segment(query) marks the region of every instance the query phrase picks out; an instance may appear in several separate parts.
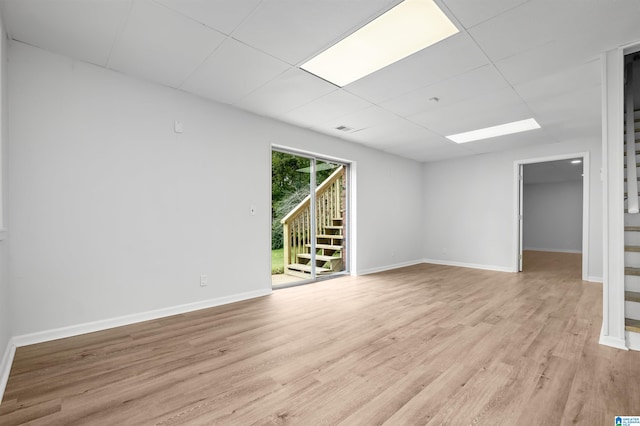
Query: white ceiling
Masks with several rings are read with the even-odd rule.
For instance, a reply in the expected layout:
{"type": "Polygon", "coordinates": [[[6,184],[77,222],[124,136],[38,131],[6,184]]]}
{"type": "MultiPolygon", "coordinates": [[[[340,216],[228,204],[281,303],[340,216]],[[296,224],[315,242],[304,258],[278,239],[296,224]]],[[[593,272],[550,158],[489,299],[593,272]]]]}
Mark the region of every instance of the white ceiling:
{"type": "Polygon", "coordinates": [[[532,145],[600,137],[600,52],[640,40],[640,0],[435,0],[460,29],[460,33],[341,89],[297,68],[309,58],[400,2],[395,0],[0,0],[1,11],[10,38],[279,120],[420,161],[432,161],[532,145]],[[543,128],[531,132],[457,145],[443,136],[528,118],[535,117],[543,128]],[[346,125],[351,131],[335,130],[346,125]]]}

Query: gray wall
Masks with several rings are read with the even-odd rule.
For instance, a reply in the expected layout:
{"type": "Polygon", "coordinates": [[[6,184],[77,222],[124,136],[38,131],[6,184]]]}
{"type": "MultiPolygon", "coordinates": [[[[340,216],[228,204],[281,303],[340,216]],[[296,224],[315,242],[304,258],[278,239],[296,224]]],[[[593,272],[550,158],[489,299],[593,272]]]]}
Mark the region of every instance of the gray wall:
{"type": "Polygon", "coordinates": [[[600,134],[587,139],[535,146],[514,150],[423,164],[424,205],[423,209],[424,229],[424,254],[426,259],[442,262],[478,266],[511,271],[515,270],[515,262],[517,250],[514,221],[515,190],[514,173],[514,161],[583,152],[590,152],[590,196],[589,200],[590,230],[588,273],[590,279],[597,280],[602,278],[602,185],[600,180],[601,154],[600,134]]]}
{"type": "MultiPolygon", "coordinates": [[[[7,43],[4,29],[1,25],[2,21],[0,17],[0,34],[1,39],[0,46],[0,136],[0,158],[2,162],[0,169],[2,172],[2,186],[0,193],[3,197],[1,205],[3,209],[3,222],[0,226],[8,227],[8,196],[7,198],[8,187],[7,183],[8,167],[7,127],[6,76],[6,63],[7,43]]],[[[9,278],[9,236],[0,242],[0,361],[2,360],[12,334],[10,313],[11,311],[11,306],[9,278]]]]}
{"type": "Polygon", "coordinates": [[[358,273],[419,261],[422,257],[421,232],[421,164],[340,140],[262,118],[242,111],[18,43],[9,44],[10,180],[12,317],[15,335],[19,335],[245,293],[270,290],[270,144],[288,146],[356,162],[356,263],[358,273]],[[173,133],[174,120],[184,121],[184,134],[173,133]],[[199,287],[199,274],[209,274],[209,287],[199,287]],[[257,215],[249,216],[249,205],[257,206],[257,215]]]}
{"type": "Polygon", "coordinates": [[[553,251],[564,252],[582,252],[582,181],[566,181],[563,182],[524,184],[523,213],[524,211],[523,244],[525,250],[553,251]]]}

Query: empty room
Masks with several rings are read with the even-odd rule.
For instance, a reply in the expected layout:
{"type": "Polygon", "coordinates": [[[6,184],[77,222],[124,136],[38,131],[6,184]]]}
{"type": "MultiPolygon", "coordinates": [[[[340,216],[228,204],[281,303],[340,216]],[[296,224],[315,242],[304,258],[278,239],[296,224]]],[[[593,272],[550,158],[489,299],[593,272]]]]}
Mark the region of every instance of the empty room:
{"type": "Polygon", "coordinates": [[[547,1],[543,0],[0,0],[0,425],[212,425],[288,424],[299,425],[640,424],[640,375],[640,4],[637,0],[547,1]]]}

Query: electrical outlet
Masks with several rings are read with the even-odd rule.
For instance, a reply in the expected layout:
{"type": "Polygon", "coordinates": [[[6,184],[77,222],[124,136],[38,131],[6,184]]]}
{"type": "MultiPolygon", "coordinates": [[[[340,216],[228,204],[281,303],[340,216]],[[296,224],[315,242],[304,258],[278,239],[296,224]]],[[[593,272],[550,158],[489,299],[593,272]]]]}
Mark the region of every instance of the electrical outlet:
{"type": "Polygon", "coordinates": [[[200,286],[203,287],[207,286],[208,284],[208,276],[206,275],[200,275],[200,286]]]}

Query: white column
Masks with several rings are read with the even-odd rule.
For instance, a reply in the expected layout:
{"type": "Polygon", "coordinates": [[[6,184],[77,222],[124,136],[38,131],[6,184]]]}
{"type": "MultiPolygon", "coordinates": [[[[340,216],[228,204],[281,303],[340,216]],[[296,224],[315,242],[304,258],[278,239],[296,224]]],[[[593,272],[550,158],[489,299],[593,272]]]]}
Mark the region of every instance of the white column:
{"type": "Polygon", "coordinates": [[[616,49],[602,54],[602,94],[603,168],[602,172],[603,186],[603,321],[600,339],[601,344],[626,350],[624,320],[624,197],[623,183],[624,179],[623,158],[624,57],[623,49],[616,49]]]}

